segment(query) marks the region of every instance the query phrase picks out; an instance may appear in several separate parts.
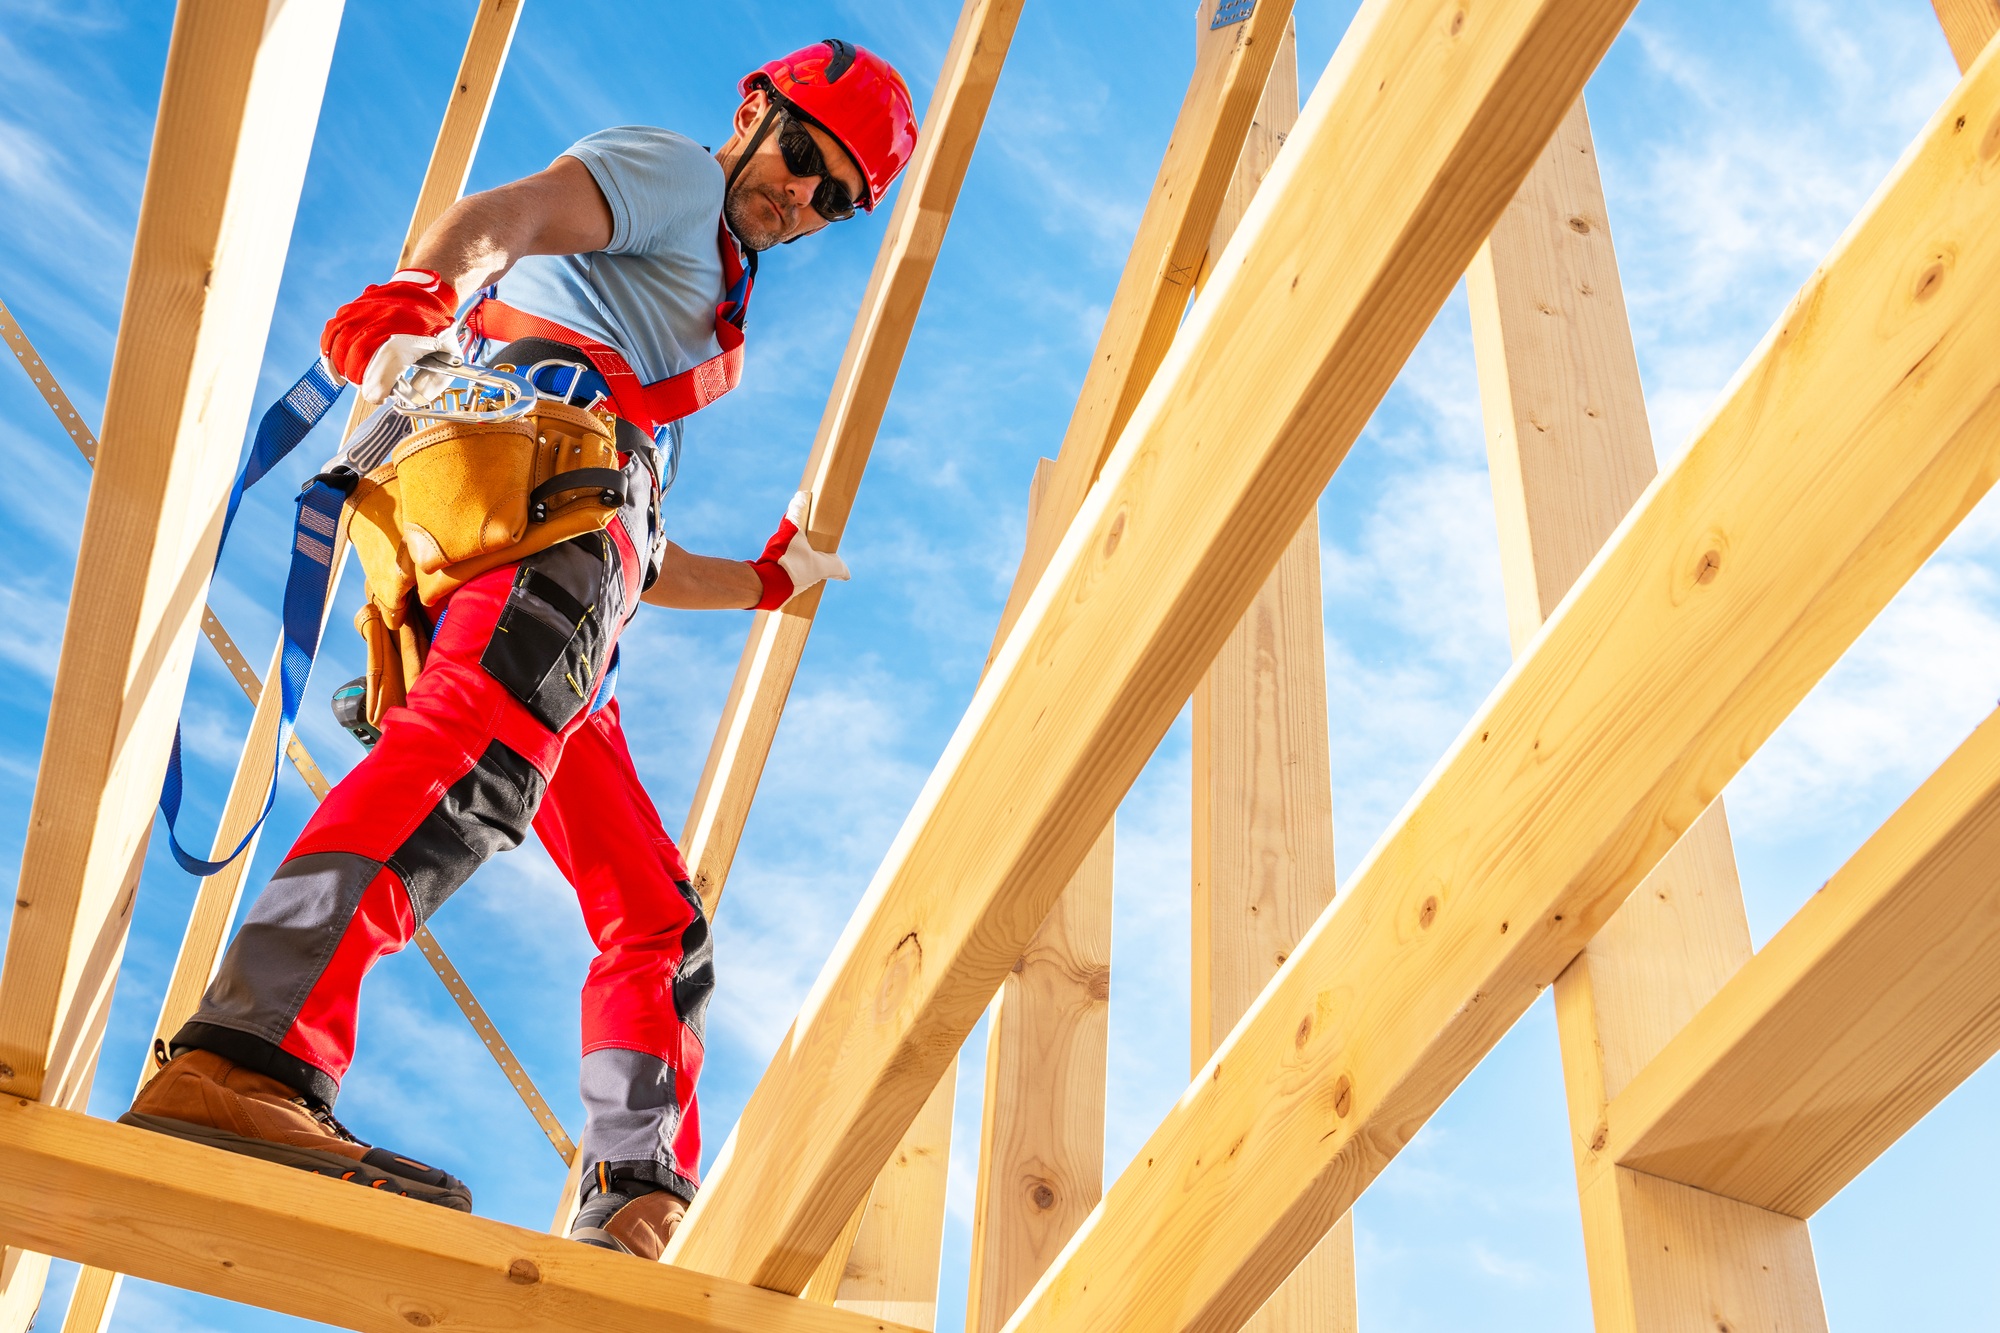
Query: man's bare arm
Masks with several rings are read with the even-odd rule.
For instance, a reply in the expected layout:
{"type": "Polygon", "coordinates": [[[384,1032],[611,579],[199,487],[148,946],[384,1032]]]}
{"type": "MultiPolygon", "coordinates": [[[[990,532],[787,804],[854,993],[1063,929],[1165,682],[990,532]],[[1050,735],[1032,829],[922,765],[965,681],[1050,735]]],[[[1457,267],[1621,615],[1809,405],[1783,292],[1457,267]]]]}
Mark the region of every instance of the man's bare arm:
{"type": "Polygon", "coordinates": [[[589,169],[576,158],[564,155],[543,171],[499,187],[462,198],[427,229],[418,244],[409,267],[435,271],[461,296],[500,279],[523,255],[574,255],[602,250],[611,242],[613,224],[608,204],[589,169]]]}
{"type": "Polygon", "coordinates": [[[756,605],[764,593],[762,583],[752,566],[744,561],[696,555],[669,541],[659,577],[643,595],[644,602],[669,608],[696,610],[747,609],[756,605]]]}

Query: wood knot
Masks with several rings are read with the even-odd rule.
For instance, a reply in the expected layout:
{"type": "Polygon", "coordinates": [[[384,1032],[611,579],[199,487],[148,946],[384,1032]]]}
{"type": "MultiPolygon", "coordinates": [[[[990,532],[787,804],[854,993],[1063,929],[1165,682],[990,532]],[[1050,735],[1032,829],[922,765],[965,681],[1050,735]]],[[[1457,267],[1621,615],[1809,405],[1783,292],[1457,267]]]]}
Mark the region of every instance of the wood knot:
{"type": "Polygon", "coordinates": [[[1056,1195],[1052,1188],[1045,1182],[1037,1182],[1031,1191],[1030,1196],[1032,1202],[1039,1211],[1046,1211],[1052,1208],[1056,1202],[1056,1195]]]}
{"type": "Polygon", "coordinates": [[[1309,1015],[1302,1018],[1295,1033],[1295,1048],[1302,1051],[1311,1035],[1312,1027],[1312,1019],[1309,1015]]]}
{"type": "Polygon", "coordinates": [[[510,1282],[522,1285],[533,1285],[541,1282],[542,1276],[538,1267],[533,1261],[526,1258],[517,1258],[510,1263],[506,1277],[510,1282]]]}
{"type": "Polygon", "coordinates": [[[1439,905],[1437,899],[1434,895],[1426,898],[1421,906],[1419,914],[1419,928],[1428,929],[1435,920],[1439,905]]]}
{"type": "Polygon", "coordinates": [[[1592,230],[1591,225],[1587,219],[1579,215],[1574,215],[1567,219],[1567,225],[1573,231],[1579,234],[1587,234],[1592,230]]]}
{"type": "Polygon", "coordinates": [[[403,1319],[414,1327],[421,1328],[432,1327],[435,1322],[432,1316],[424,1311],[416,1310],[409,1310],[402,1313],[403,1319]]]}
{"type": "Polygon", "coordinates": [[[16,1070],[11,1065],[4,1062],[0,1062],[0,1079],[13,1079],[16,1075],[16,1070]]]}
{"type": "Polygon", "coordinates": [[[1721,556],[1719,550],[1711,549],[1704,553],[1696,573],[1696,583],[1704,585],[1712,583],[1721,570],[1721,556]]]}
{"type": "Polygon", "coordinates": [[[1462,30],[1465,24],[1466,16],[1465,11],[1461,10],[1455,13],[1449,28],[1450,35],[1457,36],[1462,30]]]}
{"type": "Polygon", "coordinates": [[[1108,1002],[1111,992],[1111,973],[1109,967],[1101,967],[1092,968],[1087,977],[1085,989],[1089,1000],[1100,1003],[1108,1002]]]}
{"type": "Polygon", "coordinates": [[[1336,1115],[1344,1119],[1350,1114],[1352,1107],[1352,1086],[1350,1076],[1342,1075],[1335,1086],[1333,1102],[1336,1115]]]}
{"type": "Polygon", "coordinates": [[[1103,546],[1103,556],[1107,559],[1113,555],[1119,544],[1126,526],[1127,518],[1125,511],[1121,510],[1114,518],[1106,535],[1103,546]]]}
{"type": "Polygon", "coordinates": [[[1608,1141],[1608,1125],[1600,1120],[1596,1128],[1588,1149],[1593,1153],[1601,1152],[1605,1147],[1608,1141]]]}
{"type": "Polygon", "coordinates": [[[1941,261],[1934,261],[1919,274],[1913,293],[1913,299],[1918,302],[1924,302],[1931,298],[1942,285],[1945,275],[1945,267],[1941,261]]]}

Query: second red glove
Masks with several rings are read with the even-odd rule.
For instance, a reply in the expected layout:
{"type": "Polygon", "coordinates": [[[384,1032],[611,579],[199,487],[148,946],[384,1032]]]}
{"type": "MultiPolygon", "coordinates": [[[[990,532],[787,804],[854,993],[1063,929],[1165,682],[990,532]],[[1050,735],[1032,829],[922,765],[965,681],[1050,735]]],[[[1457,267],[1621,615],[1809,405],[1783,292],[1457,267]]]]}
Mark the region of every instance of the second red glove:
{"type": "Polygon", "coordinates": [[[340,307],[323,329],[321,350],[336,373],[348,382],[361,383],[371,360],[392,335],[433,336],[452,324],[458,302],[456,293],[437,273],[426,270],[401,270],[388,283],[369,285],[358,298],[340,307]]]}

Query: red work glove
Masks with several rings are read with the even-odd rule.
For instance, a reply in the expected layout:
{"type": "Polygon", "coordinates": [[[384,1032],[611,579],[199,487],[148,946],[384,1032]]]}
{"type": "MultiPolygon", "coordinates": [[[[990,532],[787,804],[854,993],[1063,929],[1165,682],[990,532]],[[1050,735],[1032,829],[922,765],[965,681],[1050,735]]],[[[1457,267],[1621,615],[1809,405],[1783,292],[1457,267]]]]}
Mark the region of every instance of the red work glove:
{"type": "Polygon", "coordinates": [[[327,363],[343,380],[360,385],[362,396],[370,402],[382,402],[404,370],[430,352],[451,349],[435,336],[452,324],[458,301],[455,291],[435,271],[407,269],[397,272],[388,283],[368,286],[358,298],[340,307],[324,328],[321,347],[327,363]]]}
{"type": "Polygon", "coordinates": [[[788,505],[785,517],[758,559],[749,562],[762,583],[764,594],[755,607],[760,610],[776,610],[796,595],[827,579],[846,581],[850,576],[848,568],[839,556],[814,550],[802,528],[809,512],[810,494],[801,490],[788,505]]]}

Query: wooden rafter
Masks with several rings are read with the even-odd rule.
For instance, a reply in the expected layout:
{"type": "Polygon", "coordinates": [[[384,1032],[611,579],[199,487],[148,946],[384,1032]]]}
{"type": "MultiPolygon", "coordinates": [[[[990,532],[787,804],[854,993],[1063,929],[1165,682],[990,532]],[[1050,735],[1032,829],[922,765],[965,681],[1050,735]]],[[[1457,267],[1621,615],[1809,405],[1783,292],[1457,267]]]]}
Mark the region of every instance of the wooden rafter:
{"type": "Polygon", "coordinates": [[[70,1259],[368,1333],[407,1333],[411,1328],[505,1329],[512,1333],[555,1333],[582,1328],[618,1333],[881,1333],[901,1326],[519,1228],[66,1111],[9,1098],[0,1105],[0,1237],[70,1259]]]}
{"type": "MultiPolygon", "coordinates": [[[[1089,1214],[1101,1196],[1115,831],[1108,825],[1007,978],[991,1009],[968,1295],[968,1327],[975,1333],[995,1333],[1089,1214]]],[[[1200,275],[1219,216],[1241,192],[1234,183],[1260,100],[1283,53],[1290,4],[1267,4],[1243,22],[1216,24],[1217,0],[1203,0],[1195,12],[1195,67],[1096,346],[1058,460],[1040,460],[1032,483],[1024,555],[995,634],[995,650],[1012,627],[1118,429],[1156,370],[1200,275]]]]}
{"type": "MultiPolygon", "coordinates": [[[[1658,471],[1588,119],[1579,99],[1468,272],[1467,282],[1512,639],[1517,654],[1527,646],[1658,471]]],[[[1723,804],[1719,797],[1555,982],[1555,998],[1573,1140],[1580,1162],[1588,1156],[1606,1105],[1751,954],[1750,936],[1723,804]]],[[[1662,1182],[1626,1182],[1629,1188],[1596,1189],[1580,1174],[1585,1246],[1598,1333],[1665,1333],[1685,1327],[1692,1307],[1731,1327],[1825,1328],[1806,1225],[1662,1182]]]]}
{"type": "MultiPolygon", "coordinates": [[[[1519,0],[1484,11],[1384,1],[1368,6],[1301,121],[991,669],[790,1034],[746,1106],[732,1142],[674,1242],[681,1262],[788,1291],[802,1286],[1251,600],[1623,21],[1624,0],[1519,0]]],[[[1222,1222],[1203,1208],[1199,1228],[1249,1241],[1265,1226],[1222,1222]]],[[[1066,1250],[1067,1267],[1103,1233],[1103,1210],[1066,1250]]],[[[1180,1271],[1161,1290],[1196,1276],[1180,1271]]]]}
{"type": "MultiPolygon", "coordinates": [[[[422,232],[461,194],[520,14],[522,0],[484,0],[474,22],[400,255],[404,263],[422,232]]],[[[168,1039],[192,1013],[216,970],[256,849],[255,838],[238,859],[200,883],[155,1027],[155,1039],[168,1039]]],[[[212,610],[204,607],[202,629],[256,708],[224,807],[211,857],[225,856],[255,823],[271,779],[280,699],[275,689],[266,697],[260,680],[212,610]]],[[[428,930],[419,929],[418,946],[560,1152],[574,1154],[565,1132],[428,930]]],[[[116,1304],[121,1279],[109,1270],[85,1268],[78,1278],[64,1322],[64,1333],[104,1333],[116,1304]]],[[[316,798],[324,799],[330,787],[300,739],[291,737],[286,752],[316,798]]],[[[336,543],[335,573],[329,584],[329,609],[346,553],[344,525],[336,543]]],[[[275,681],[283,643],[277,644],[263,679],[275,681]]],[[[88,460],[96,452],[79,439],[88,460]]],[[[151,1074],[150,1059],[139,1082],[151,1074]]]]}
{"type": "MultiPolygon", "coordinates": [[[[800,483],[813,497],[808,529],[814,547],[827,552],[838,548],[1014,33],[1023,0],[966,0],[918,139],[917,154],[907,170],[800,483]]],[[[757,612],[679,842],[706,910],[714,915],[824,590],[822,584],[775,612],[757,612]]]]}
{"type": "MultiPolygon", "coordinates": [[[[1981,148],[2000,111],[2000,66],[1988,55],[1955,92],[1752,358],[1692,445],[1662,474],[1289,962],[1146,1146],[1011,1329],[1225,1327],[1248,1309],[1368,1182],[1600,926],[2000,474],[2000,372],[1987,353],[2000,331],[2000,311],[1986,297],[2000,276],[2000,240],[1990,228],[2000,190],[1981,148]]],[[[1308,141],[1317,96],[1287,154],[1308,141]]]]}
{"type": "Polygon", "coordinates": [[[1605,1109],[1602,1146],[1585,1163],[1593,1175],[1621,1166],[1790,1216],[1809,1217],[2000,1048],[2000,839],[2000,715],[1991,716],[1605,1109]]]}
{"type": "Polygon", "coordinates": [[[2000,0],[1933,0],[1933,5],[1958,65],[1962,71],[1968,69],[2000,28],[2000,0]]]}
{"type": "MultiPolygon", "coordinates": [[[[71,1107],[86,1099],[120,961],[173,726],[184,688],[228,482],[246,423],[342,5],[288,5],[241,0],[188,0],[176,12],[106,405],[105,448],[91,489],[0,982],[0,1091],[71,1107]]],[[[18,1326],[38,1300],[46,1264],[11,1251],[0,1269],[0,1318],[18,1326]]]]}
{"type": "Polygon", "coordinates": [[[1039,522],[1029,526],[1022,560],[1001,615],[994,652],[1013,627],[1173,341],[1208,256],[1210,240],[1294,7],[1291,0],[1262,0],[1238,21],[1213,28],[1218,0],[1202,0],[1197,9],[1197,61],[1164,156],[1045,491],[1039,522]]]}
{"type": "MultiPolygon", "coordinates": [[[[1318,513],[1314,510],[1304,523],[1194,692],[1192,711],[1191,928],[1191,1075],[1200,1070],[1224,1035],[1233,1028],[1334,895],[1336,877],[1318,513]]],[[[1352,1214],[1341,1219],[1244,1326],[1245,1333],[1356,1333],[1358,1327],[1352,1214]]],[[[1299,116],[1296,33],[1288,27],[1208,251],[1221,255],[1299,116]]]]}

